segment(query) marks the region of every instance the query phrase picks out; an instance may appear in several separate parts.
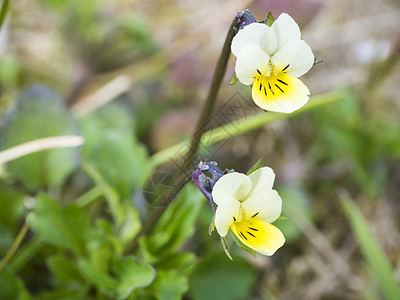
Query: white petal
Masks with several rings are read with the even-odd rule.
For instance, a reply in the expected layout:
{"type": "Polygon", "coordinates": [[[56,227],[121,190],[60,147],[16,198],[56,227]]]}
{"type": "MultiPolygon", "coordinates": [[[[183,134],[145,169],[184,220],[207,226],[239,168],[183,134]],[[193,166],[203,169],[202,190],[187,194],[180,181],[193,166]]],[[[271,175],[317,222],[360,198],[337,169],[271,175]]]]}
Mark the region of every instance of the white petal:
{"type": "Polygon", "coordinates": [[[273,54],[276,50],[276,46],[277,42],[275,32],[268,26],[264,24],[258,23],[253,23],[246,26],[241,30],[237,34],[232,40],[231,49],[233,54],[237,57],[239,56],[244,46],[255,45],[262,49],[269,54],[273,54]]]}
{"type": "Polygon", "coordinates": [[[275,178],[275,175],[272,169],[268,167],[263,167],[250,174],[249,177],[252,183],[251,193],[253,194],[270,190],[272,189],[275,178]]]}
{"type": "Polygon", "coordinates": [[[223,176],[217,181],[212,191],[212,197],[214,202],[219,205],[227,198],[234,198],[239,201],[245,198],[248,194],[251,188],[251,180],[245,174],[234,172],[235,173],[230,173],[223,176]]]}
{"type": "Polygon", "coordinates": [[[238,219],[239,210],[240,206],[240,202],[234,198],[230,197],[231,198],[225,198],[217,208],[215,218],[215,226],[219,235],[221,236],[225,236],[229,230],[229,226],[233,223],[235,219],[238,219]]]}
{"type": "Polygon", "coordinates": [[[275,32],[277,40],[277,50],[281,49],[286,43],[293,41],[299,41],[301,37],[301,33],[299,27],[295,21],[286,13],[282,13],[276,20],[271,27],[275,32]]]}
{"type": "Polygon", "coordinates": [[[275,70],[282,71],[286,66],[290,65],[284,72],[295,77],[299,77],[309,71],[313,65],[314,61],[314,56],[310,48],[302,39],[301,41],[290,42],[278,51],[271,59],[271,61],[274,66],[275,70]]]}
{"type": "Polygon", "coordinates": [[[257,70],[262,74],[267,71],[269,67],[268,65],[270,57],[267,53],[257,46],[253,45],[249,45],[244,47],[237,59],[235,70],[236,75],[240,82],[246,85],[250,85],[254,82],[254,78],[259,74],[257,70]]]}
{"type": "Polygon", "coordinates": [[[245,201],[241,205],[247,219],[252,218],[264,221],[270,223],[274,221],[280,216],[282,208],[282,201],[280,196],[276,191],[271,189],[272,190],[257,193],[252,195],[245,201]]]}

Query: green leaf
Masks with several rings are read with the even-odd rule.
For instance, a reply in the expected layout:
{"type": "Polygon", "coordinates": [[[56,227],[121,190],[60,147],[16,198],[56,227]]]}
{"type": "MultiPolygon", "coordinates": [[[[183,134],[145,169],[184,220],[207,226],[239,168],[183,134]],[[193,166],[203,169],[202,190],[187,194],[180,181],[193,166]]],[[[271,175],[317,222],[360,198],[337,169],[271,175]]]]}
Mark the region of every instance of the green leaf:
{"type": "Polygon", "coordinates": [[[157,296],[157,299],[162,300],[177,300],[182,299],[182,295],[187,291],[189,287],[188,285],[188,281],[187,277],[174,270],[169,270],[165,271],[164,270],[157,272],[157,275],[154,281],[149,288],[153,290],[157,296]]]}
{"type": "Polygon", "coordinates": [[[75,264],[71,263],[71,259],[70,259],[63,255],[59,254],[51,256],[47,259],[46,263],[49,269],[56,278],[61,282],[82,282],[83,279],[77,268],[75,264]]]}
{"type": "Polygon", "coordinates": [[[265,24],[270,27],[271,27],[275,20],[274,17],[273,17],[271,12],[269,12],[267,17],[265,21],[265,24]]]}
{"type": "Polygon", "coordinates": [[[362,253],[367,261],[369,266],[376,281],[381,289],[385,299],[392,300],[400,299],[400,284],[395,280],[393,267],[392,268],[388,259],[375,237],[370,232],[367,222],[354,202],[349,199],[346,195],[341,196],[342,205],[344,206],[347,217],[349,220],[353,231],[359,245],[362,253]]]}
{"type": "Polygon", "coordinates": [[[78,263],[78,268],[82,276],[90,283],[94,285],[99,289],[107,293],[112,293],[116,290],[119,285],[119,281],[113,277],[103,270],[97,269],[91,265],[88,260],[81,258],[78,263]]]}
{"type": "Polygon", "coordinates": [[[187,275],[190,274],[194,267],[196,263],[197,259],[195,254],[190,252],[186,252],[182,253],[174,253],[164,257],[161,261],[158,262],[154,265],[158,271],[160,269],[166,270],[164,269],[173,269],[179,271],[180,275],[181,274],[187,275]]]}
{"type": "Polygon", "coordinates": [[[228,83],[228,85],[235,85],[239,80],[237,77],[235,72],[234,72],[231,77],[228,83]]]}
{"type": "Polygon", "coordinates": [[[122,206],[125,213],[123,220],[123,222],[118,233],[120,241],[126,245],[132,241],[132,240],[137,234],[140,230],[141,229],[141,225],[139,213],[135,207],[133,205],[131,201],[127,201],[122,203],[122,206]]]}
{"type": "Polygon", "coordinates": [[[246,175],[250,175],[251,174],[257,170],[261,168],[261,165],[263,158],[260,158],[256,164],[246,173],[246,175]]]}
{"type": "Polygon", "coordinates": [[[100,172],[94,167],[90,164],[86,163],[83,163],[82,168],[94,182],[96,185],[100,187],[105,198],[115,222],[117,228],[120,228],[124,222],[125,214],[123,206],[121,205],[121,201],[119,196],[115,189],[105,182],[105,180],[100,172]]]}
{"type": "Polygon", "coordinates": [[[20,217],[22,217],[25,210],[23,202],[24,195],[9,187],[4,183],[0,180],[0,224],[6,227],[15,231],[19,230],[18,229],[18,222],[20,217]]]}
{"type": "Polygon", "coordinates": [[[82,155],[87,158],[90,158],[95,152],[98,146],[99,138],[105,130],[113,129],[114,130],[128,130],[131,135],[135,134],[133,130],[134,126],[132,118],[132,114],[128,108],[119,103],[112,102],[85,116],[79,120],[83,135],[85,138],[85,143],[82,148],[82,155]]]}
{"type": "Polygon", "coordinates": [[[116,289],[118,299],[124,299],[128,297],[135,289],[142,288],[148,286],[154,280],[155,274],[155,270],[151,266],[140,263],[135,261],[133,257],[125,257],[123,258],[116,258],[114,262],[114,270],[118,277],[118,281],[119,283],[116,289]]]}
{"type": "Polygon", "coordinates": [[[142,246],[157,257],[174,253],[179,250],[179,249],[189,236],[190,237],[194,232],[196,222],[205,199],[201,192],[191,184],[187,184],[179,193],[174,201],[169,205],[160,218],[149,236],[142,238],[142,246]]]}
{"type": "Polygon", "coordinates": [[[90,225],[90,219],[83,209],[73,204],[71,204],[64,208],[58,203],[45,195],[39,195],[36,199],[33,211],[28,217],[28,221],[32,229],[45,241],[51,244],[72,250],[77,254],[82,255],[85,251],[85,245],[93,234],[90,225]]]}
{"type": "Polygon", "coordinates": [[[151,168],[148,160],[148,156],[146,148],[138,143],[128,130],[116,129],[104,130],[98,140],[96,150],[88,160],[95,165],[97,170],[101,173],[107,183],[114,187],[121,197],[129,197],[134,191],[142,186],[144,182],[149,176],[151,172],[151,168]]]}
{"type": "MultiPolygon", "coordinates": [[[[64,105],[60,97],[54,92],[46,87],[34,86],[21,94],[17,102],[16,108],[9,113],[5,119],[1,134],[2,142],[2,149],[6,149],[20,144],[40,138],[55,136],[69,135],[78,133],[75,120],[70,112],[64,105]]],[[[79,162],[79,148],[72,148],[52,149],[30,154],[10,162],[7,165],[9,172],[27,186],[30,190],[34,190],[62,184],[67,176],[76,168],[79,162]]]]}
{"type": "Polygon", "coordinates": [[[196,269],[189,278],[189,293],[190,299],[197,300],[231,300],[250,299],[253,293],[257,276],[256,270],[245,260],[239,256],[233,261],[227,260],[224,254],[220,253],[219,254],[206,257],[201,261],[196,269]]]}
{"type": "Polygon", "coordinates": [[[9,269],[7,266],[2,272],[0,278],[0,299],[17,299],[21,292],[24,288],[21,280],[16,277],[9,269]]]}
{"type": "MultiPolygon", "coordinates": [[[[40,296],[35,298],[35,299],[46,300],[56,300],[54,299],[61,300],[94,300],[95,298],[89,296],[87,291],[85,290],[87,289],[82,288],[78,290],[76,288],[70,287],[62,287],[49,291],[47,290],[40,294],[40,296]]],[[[21,300],[23,299],[19,299],[17,300],[21,300]]]]}

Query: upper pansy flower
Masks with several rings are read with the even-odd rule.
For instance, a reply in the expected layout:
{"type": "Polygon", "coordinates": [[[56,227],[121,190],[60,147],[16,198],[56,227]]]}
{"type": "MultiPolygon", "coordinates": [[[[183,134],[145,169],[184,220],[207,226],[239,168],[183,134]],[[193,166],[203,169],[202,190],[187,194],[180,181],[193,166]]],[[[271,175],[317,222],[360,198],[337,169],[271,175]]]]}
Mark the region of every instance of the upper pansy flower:
{"type": "Polygon", "coordinates": [[[235,172],[227,174],[221,177],[215,184],[212,191],[212,199],[218,205],[216,210],[215,219],[215,226],[220,236],[225,236],[230,228],[233,233],[246,246],[264,255],[271,255],[284,244],[285,239],[281,231],[276,227],[270,224],[276,220],[281,214],[282,204],[282,200],[276,191],[272,189],[275,175],[272,169],[268,167],[262,167],[248,176],[244,174],[235,172]]]}
{"type": "Polygon", "coordinates": [[[308,89],[298,78],[307,72],[314,65],[314,56],[311,49],[301,37],[299,26],[296,23],[288,14],[283,13],[276,20],[271,27],[263,23],[252,23],[241,29],[233,39],[231,46],[232,53],[237,57],[235,72],[237,77],[240,82],[246,85],[252,85],[252,97],[255,103],[263,109],[278,112],[290,113],[306,104],[309,98],[310,93],[308,89]]]}

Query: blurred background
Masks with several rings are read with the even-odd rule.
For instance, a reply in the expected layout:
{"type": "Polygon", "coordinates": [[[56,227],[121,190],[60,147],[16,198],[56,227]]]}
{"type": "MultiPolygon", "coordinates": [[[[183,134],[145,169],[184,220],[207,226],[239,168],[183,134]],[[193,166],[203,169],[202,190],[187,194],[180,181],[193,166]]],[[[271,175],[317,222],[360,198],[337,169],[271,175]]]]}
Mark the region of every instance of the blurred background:
{"type": "MultiPolygon", "coordinates": [[[[0,150],[42,137],[77,134],[86,138],[83,147],[43,151],[0,165],[0,257],[4,260],[21,228],[29,225],[15,253],[0,270],[0,299],[360,299],[399,299],[400,261],[400,63],[400,2],[396,0],[345,0],[197,1],[58,0],[12,1],[2,0],[9,5],[0,33],[0,150]],[[225,256],[217,234],[207,235],[212,212],[205,198],[189,183],[134,250],[129,247],[154,205],[141,192],[152,174],[161,174],[177,166],[152,161],[153,154],[190,138],[195,129],[229,25],[238,11],[249,9],[259,21],[265,18],[270,10],[276,19],[282,11],[290,14],[299,23],[303,38],[323,62],[313,67],[302,79],[313,95],[323,98],[340,93],[337,101],[266,125],[203,149],[202,157],[218,162],[221,168],[245,172],[263,156],[263,164],[272,167],[277,175],[275,186],[283,200],[283,212],[290,220],[276,223],[286,235],[287,243],[272,258],[259,255],[255,258],[230,242],[233,262],[225,256]]],[[[239,83],[232,87],[227,84],[233,72],[235,59],[231,56],[214,112],[212,128],[261,113],[252,103],[250,88],[239,83]],[[248,108],[234,116],[225,113],[238,101],[248,108]]]]}

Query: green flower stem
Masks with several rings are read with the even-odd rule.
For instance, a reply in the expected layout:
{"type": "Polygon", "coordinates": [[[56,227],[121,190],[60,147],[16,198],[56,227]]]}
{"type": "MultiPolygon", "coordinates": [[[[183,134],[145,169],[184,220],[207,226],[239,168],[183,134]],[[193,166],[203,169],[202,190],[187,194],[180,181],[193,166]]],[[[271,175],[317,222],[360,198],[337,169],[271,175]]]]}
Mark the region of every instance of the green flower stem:
{"type": "MultiPolygon", "coordinates": [[[[229,123],[203,135],[200,144],[206,146],[211,145],[228,138],[242,134],[278,120],[286,119],[298,114],[324,105],[338,101],[351,96],[350,92],[347,90],[339,90],[318,95],[312,97],[307,105],[296,111],[290,114],[269,112],[267,113],[263,112],[253,116],[231,123],[229,123]]],[[[184,141],[154,154],[151,158],[151,163],[154,168],[175,159],[179,155],[179,151],[188,141],[184,141]]]]}
{"type": "Polygon", "coordinates": [[[9,0],[3,0],[0,12],[0,29],[1,29],[7,14],[9,6],[9,0]]]}
{"type": "Polygon", "coordinates": [[[160,202],[159,208],[154,208],[152,212],[144,224],[141,230],[135,238],[131,245],[126,250],[127,253],[135,248],[139,240],[145,233],[149,232],[163,212],[167,205],[174,199],[177,194],[190,179],[190,174],[188,174],[193,162],[193,160],[198,150],[202,136],[205,133],[203,129],[205,123],[209,120],[216,102],[218,92],[224,77],[231,51],[230,46],[235,33],[239,30],[242,20],[238,20],[235,16],[230,26],[217,64],[213,76],[210,89],[208,94],[207,99],[193,135],[190,142],[190,147],[184,158],[182,167],[174,188],[170,190],[160,202]]]}
{"type": "Polygon", "coordinates": [[[99,186],[96,185],[95,187],[91,189],[87,192],[78,198],[75,202],[78,206],[83,207],[89,204],[104,194],[103,189],[99,186]]]}
{"type": "Polygon", "coordinates": [[[6,254],[3,260],[1,261],[0,266],[0,274],[1,274],[3,270],[4,270],[8,263],[14,255],[24,238],[29,228],[29,227],[26,221],[24,224],[17,235],[12,245],[6,254]]]}
{"type": "Polygon", "coordinates": [[[28,243],[22,247],[21,248],[15,256],[10,263],[10,266],[15,273],[16,273],[28,263],[43,247],[45,245],[43,241],[43,240],[36,236],[35,235],[28,243]]]}

